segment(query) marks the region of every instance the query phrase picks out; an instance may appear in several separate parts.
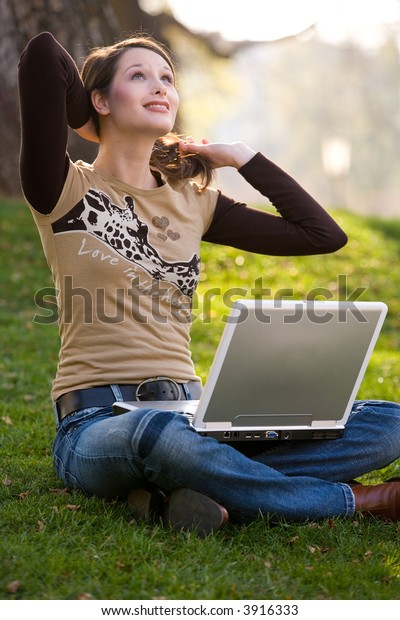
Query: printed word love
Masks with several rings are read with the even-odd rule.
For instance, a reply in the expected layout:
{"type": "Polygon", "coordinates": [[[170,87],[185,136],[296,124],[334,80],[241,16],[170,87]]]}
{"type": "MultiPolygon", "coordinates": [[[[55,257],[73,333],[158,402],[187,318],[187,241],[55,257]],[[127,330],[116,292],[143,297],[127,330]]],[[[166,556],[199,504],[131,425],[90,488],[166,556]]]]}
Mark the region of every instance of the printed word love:
{"type": "Polygon", "coordinates": [[[119,259],[116,257],[108,254],[104,254],[103,251],[96,248],[94,249],[85,249],[87,240],[85,237],[82,241],[81,246],[78,252],[78,256],[85,255],[90,255],[91,257],[99,259],[101,262],[106,261],[111,265],[115,265],[119,263],[119,259]]]}

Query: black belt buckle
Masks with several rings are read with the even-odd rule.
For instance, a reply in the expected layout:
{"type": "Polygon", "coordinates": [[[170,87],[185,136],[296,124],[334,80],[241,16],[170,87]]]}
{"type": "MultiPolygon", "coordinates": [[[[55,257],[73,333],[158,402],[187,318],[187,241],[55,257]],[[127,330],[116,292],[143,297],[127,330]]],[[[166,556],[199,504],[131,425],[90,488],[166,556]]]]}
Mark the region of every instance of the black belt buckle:
{"type": "Polygon", "coordinates": [[[181,389],[177,382],[167,377],[158,377],[154,378],[150,378],[143,381],[139,384],[136,390],[136,401],[149,401],[170,400],[174,401],[181,400],[181,389]]]}

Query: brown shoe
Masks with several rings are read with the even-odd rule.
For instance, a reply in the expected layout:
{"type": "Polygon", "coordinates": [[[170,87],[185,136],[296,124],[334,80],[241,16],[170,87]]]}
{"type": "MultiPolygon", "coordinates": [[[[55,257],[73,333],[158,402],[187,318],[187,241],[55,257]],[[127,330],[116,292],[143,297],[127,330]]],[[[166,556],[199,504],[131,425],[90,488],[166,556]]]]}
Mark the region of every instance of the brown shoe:
{"type": "Polygon", "coordinates": [[[400,482],[388,482],[373,486],[354,485],[352,488],[355,498],[355,510],[374,516],[385,517],[392,521],[396,521],[400,520],[400,482]]]}
{"type": "Polygon", "coordinates": [[[229,517],[227,510],[222,506],[210,498],[194,490],[182,488],[174,491],[167,497],[160,491],[152,493],[143,489],[133,489],[128,496],[128,505],[135,517],[141,520],[156,522],[161,520],[164,525],[169,526],[176,531],[195,531],[198,536],[202,538],[217,530],[228,521],[229,517]]]}

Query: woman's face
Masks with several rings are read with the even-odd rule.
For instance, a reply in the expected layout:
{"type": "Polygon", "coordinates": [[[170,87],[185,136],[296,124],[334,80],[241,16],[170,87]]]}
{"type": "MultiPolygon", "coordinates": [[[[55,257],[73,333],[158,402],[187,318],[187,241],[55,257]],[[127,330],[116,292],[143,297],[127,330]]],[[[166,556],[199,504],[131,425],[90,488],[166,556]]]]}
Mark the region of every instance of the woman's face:
{"type": "Polygon", "coordinates": [[[157,138],[171,131],[174,125],[179,103],[179,98],[174,83],[174,75],[168,64],[162,56],[148,49],[138,47],[129,49],[123,53],[119,60],[111,86],[107,94],[102,97],[103,108],[97,108],[100,114],[112,122],[115,128],[124,132],[145,133],[150,134],[152,138],[157,138]]]}

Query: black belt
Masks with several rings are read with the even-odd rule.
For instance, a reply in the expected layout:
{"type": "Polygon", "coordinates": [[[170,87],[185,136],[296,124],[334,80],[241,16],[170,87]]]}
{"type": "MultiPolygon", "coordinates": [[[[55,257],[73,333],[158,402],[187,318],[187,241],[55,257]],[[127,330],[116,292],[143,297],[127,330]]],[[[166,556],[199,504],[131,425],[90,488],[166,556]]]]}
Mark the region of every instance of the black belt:
{"type": "MultiPolygon", "coordinates": [[[[188,397],[183,386],[187,388],[191,399],[199,399],[201,394],[201,383],[196,381],[192,381],[185,383],[178,383],[171,379],[167,378],[162,378],[158,379],[147,379],[139,384],[121,385],[116,386],[119,390],[124,401],[131,401],[186,400],[188,397]]],[[[59,397],[55,403],[56,413],[58,424],[67,416],[71,415],[79,410],[91,407],[100,407],[112,405],[117,399],[110,385],[101,386],[68,392],[59,397]]]]}

